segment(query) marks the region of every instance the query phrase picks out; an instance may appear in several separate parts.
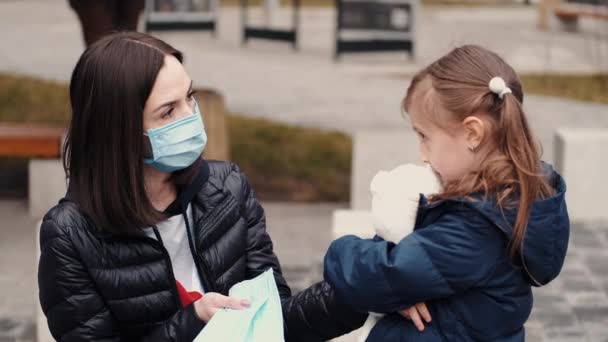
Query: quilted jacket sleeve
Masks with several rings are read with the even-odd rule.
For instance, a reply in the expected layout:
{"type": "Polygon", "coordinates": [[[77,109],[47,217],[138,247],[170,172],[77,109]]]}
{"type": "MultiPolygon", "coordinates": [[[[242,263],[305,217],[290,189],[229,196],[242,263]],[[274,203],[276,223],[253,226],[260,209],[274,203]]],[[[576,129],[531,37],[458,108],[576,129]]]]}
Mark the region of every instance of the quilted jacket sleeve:
{"type": "Polygon", "coordinates": [[[279,261],[273,250],[273,244],[271,239],[267,232],[265,214],[264,210],[256,198],[255,194],[247,178],[237,165],[231,163],[230,167],[231,169],[226,181],[226,188],[230,189],[237,198],[240,204],[241,210],[241,214],[246,221],[247,227],[246,266],[246,279],[252,279],[265,272],[270,268],[273,268],[278,291],[282,299],[291,296],[291,291],[283,277],[279,261]]]}
{"type": "Polygon", "coordinates": [[[324,271],[325,279],[336,288],[338,294],[358,310],[385,313],[397,312],[416,303],[461,293],[487,280],[492,275],[498,255],[504,252],[504,239],[496,229],[486,229],[482,218],[462,211],[445,215],[432,225],[415,231],[396,244],[377,238],[372,240],[349,236],[338,239],[332,243],[325,258],[324,271]]]}
{"type": "Polygon", "coordinates": [[[368,314],[355,311],[351,306],[337,297],[333,288],[327,282],[322,281],[291,297],[283,300],[283,313],[285,322],[286,342],[306,342],[325,341],[348,333],[361,327],[367,318],[368,314]]]}
{"type": "MultiPolygon", "coordinates": [[[[108,307],[96,289],[75,247],[70,234],[70,227],[63,227],[46,217],[42,224],[40,236],[41,255],[39,264],[38,277],[40,302],[52,335],[57,341],[121,341],[120,331],[108,307]]],[[[205,325],[195,314],[193,305],[179,311],[163,325],[156,328],[141,340],[147,341],[191,341],[205,325]]]]}
{"type": "Polygon", "coordinates": [[[367,313],[358,313],[337,298],[332,288],[325,282],[321,282],[293,296],[282,274],[278,259],[274,253],[272,241],[266,230],[266,223],[264,211],[257,199],[245,175],[239,170],[237,166],[233,165],[233,176],[240,181],[241,200],[244,204],[244,215],[247,220],[248,228],[247,269],[247,278],[250,279],[273,267],[278,289],[282,299],[286,341],[291,342],[301,341],[306,342],[324,341],[342,335],[360,327],[367,317],[367,313]]]}

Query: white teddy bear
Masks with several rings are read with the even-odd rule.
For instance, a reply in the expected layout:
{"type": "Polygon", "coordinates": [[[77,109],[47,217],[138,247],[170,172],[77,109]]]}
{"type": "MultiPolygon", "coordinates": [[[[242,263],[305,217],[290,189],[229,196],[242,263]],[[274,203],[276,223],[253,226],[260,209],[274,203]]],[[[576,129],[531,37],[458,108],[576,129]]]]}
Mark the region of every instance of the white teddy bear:
{"type": "MultiPolygon", "coordinates": [[[[372,205],[372,219],[376,234],[385,240],[396,244],[413,231],[415,225],[419,202],[420,194],[428,195],[439,193],[441,189],[440,181],[429,165],[423,166],[411,164],[405,164],[397,167],[391,171],[381,171],[375,175],[371,183],[372,205]]],[[[358,341],[364,342],[375,325],[383,315],[371,312],[369,317],[362,328],[358,341]]]]}

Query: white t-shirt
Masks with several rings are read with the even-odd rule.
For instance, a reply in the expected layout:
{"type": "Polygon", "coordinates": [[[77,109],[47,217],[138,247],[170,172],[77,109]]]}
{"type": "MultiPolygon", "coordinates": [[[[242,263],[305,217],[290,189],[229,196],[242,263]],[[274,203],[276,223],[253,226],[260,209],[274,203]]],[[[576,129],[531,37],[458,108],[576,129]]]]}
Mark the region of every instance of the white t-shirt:
{"type": "MultiPolygon", "coordinates": [[[[203,294],[204,292],[189,244],[186,224],[183,213],[170,217],[158,224],[157,227],[162,239],[162,242],[170,257],[175,279],[189,292],[195,291],[203,294]]],[[[144,231],[148,237],[156,239],[156,236],[152,228],[146,228],[144,231]]],[[[186,215],[190,223],[192,222],[192,211],[190,203],[186,211],[186,215]]]]}

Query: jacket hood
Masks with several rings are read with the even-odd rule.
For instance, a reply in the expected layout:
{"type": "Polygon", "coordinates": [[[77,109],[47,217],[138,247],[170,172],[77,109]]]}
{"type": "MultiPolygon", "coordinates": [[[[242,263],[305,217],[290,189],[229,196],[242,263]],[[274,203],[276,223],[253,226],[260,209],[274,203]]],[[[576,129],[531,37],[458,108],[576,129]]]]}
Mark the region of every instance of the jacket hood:
{"type": "MultiPolygon", "coordinates": [[[[562,177],[550,166],[545,164],[544,171],[549,183],[555,190],[554,196],[539,200],[533,203],[524,239],[519,254],[520,265],[525,272],[531,285],[538,286],[545,285],[555,278],[560,272],[564,262],[567,250],[569,238],[569,220],[565,198],[566,185],[562,177]]],[[[472,207],[496,225],[510,240],[513,236],[513,229],[517,214],[517,209],[501,209],[494,201],[489,200],[485,201],[467,201],[468,205],[472,207]]]]}

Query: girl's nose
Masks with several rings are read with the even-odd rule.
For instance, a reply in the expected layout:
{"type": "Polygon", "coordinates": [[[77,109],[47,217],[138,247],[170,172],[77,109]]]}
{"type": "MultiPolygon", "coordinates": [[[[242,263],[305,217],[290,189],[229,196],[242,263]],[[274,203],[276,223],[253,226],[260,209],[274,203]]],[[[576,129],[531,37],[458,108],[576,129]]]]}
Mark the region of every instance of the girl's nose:
{"type": "Polygon", "coordinates": [[[420,154],[420,158],[423,163],[428,164],[429,162],[429,161],[425,153],[421,149],[420,154]]]}

